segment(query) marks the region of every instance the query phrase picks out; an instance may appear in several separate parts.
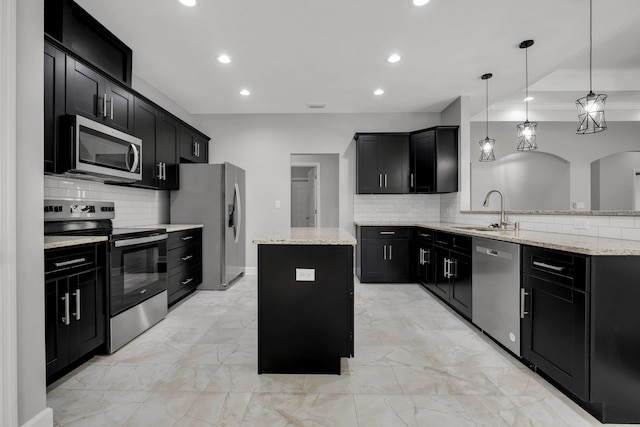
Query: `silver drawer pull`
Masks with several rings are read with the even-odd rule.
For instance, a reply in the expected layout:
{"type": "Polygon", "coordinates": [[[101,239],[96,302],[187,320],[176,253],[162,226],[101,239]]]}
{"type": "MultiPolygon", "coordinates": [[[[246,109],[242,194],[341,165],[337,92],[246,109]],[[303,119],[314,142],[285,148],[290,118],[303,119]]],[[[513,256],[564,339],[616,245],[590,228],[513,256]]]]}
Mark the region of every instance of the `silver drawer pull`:
{"type": "Polygon", "coordinates": [[[526,315],[530,314],[525,310],[525,301],[526,297],[528,294],[523,287],[522,289],[521,287],[521,292],[520,311],[520,315],[521,319],[524,319],[525,315],[526,315]]]}
{"type": "Polygon", "coordinates": [[[561,272],[565,270],[565,267],[553,265],[537,261],[533,261],[533,265],[536,266],[543,268],[546,268],[554,271],[561,272]]]}
{"type": "Polygon", "coordinates": [[[397,233],[393,231],[381,231],[380,234],[383,235],[394,235],[397,233]]]}
{"type": "Polygon", "coordinates": [[[193,278],[189,278],[183,281],[181,281],[182,286],[183,285],[186,285],[193,281],[193,278]]]}
{"type": "Polygon", "coordinates": [[[185,241],[188,240],[192,239],[194,237],[191,235],[189,236],[181,237],[181,240],[185,241]]]}
{"type": "Polygon", "coordinates": [[[82,257],[84,258],[80,258],[67,261],[53,263],[55,267],[60,267],[78,264],[82,263],[86,261],[86,258],[82,257]]]}
{"type": "Polygon", "coordinates": [[[182,262],[183,261],[187,261],[193,258],[193,255],[189,255],[185,257],[181,257],[182,262]]]}
{"type": "Polygon", "coordinates": [[[75,293],[71,294],[76,297],[75,298],[75,304],[76,312],[74,313],[76,321],[77,320],[81,320],[80,309],[81,311],[81,305],[80,288],[77,288],[75,293]]]}
{"type": "Polygon", "coordinates": [[[420,237],[431,238],[431,235],[430,234],[418,233],[419,238],[420,237]]]}
{"type": "Polygon", "coordinates": [[[69,293],[65,293],[62,299],[65,303],[64,308],[64,318],[63,316],[62,321],[67,327],[70,323],[70,310],[69,293]]]}

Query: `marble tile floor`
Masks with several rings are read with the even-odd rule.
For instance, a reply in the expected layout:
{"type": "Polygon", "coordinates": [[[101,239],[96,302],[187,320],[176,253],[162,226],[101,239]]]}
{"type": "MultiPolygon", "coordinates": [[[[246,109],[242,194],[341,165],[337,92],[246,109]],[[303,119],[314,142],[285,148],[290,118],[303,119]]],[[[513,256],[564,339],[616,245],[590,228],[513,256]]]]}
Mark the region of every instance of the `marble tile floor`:
{"type": "Polygon", "coordinates": [[[356,281],[355,324],[355,358],[342,360],[343,375],[257,375],[257,278],[249,275],[224,292],[199,291],[173,308],[165,319],[113,355],[96,357],[49,387],[46,402],[54,410],[54,426],[154,426],[350,426],[457,426],[598,426],[599,422],[439,302],[417,284],[361,284],[356,281]]]}

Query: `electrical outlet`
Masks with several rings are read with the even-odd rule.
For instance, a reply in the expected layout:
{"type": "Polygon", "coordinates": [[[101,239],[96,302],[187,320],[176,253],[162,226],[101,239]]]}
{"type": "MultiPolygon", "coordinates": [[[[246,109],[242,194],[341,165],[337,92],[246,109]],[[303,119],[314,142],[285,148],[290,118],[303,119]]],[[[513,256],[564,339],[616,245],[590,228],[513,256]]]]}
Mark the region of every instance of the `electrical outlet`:
{"type": "Polygon", "coordinates": [[[574,228],[577,229],[589,229],[589,220],[586,218],[580,218],[578,219],[574,219],[574,228]]]}
{"type": "Polygon", "coordinates": [[[281,202],[278,200],[276,200],[275,203],[275,207],[276,209],[280,209],[281,207],[281,202]]]}

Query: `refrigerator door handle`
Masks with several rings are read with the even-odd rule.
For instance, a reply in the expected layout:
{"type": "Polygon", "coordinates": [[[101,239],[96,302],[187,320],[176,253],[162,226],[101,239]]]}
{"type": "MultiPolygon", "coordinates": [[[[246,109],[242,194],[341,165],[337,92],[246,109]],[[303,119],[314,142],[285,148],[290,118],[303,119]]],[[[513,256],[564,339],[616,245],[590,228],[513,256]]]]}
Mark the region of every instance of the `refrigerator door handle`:
{"type": "Polygon", "coordinates": [[[240,238],[240,232],[242,224],[242,213],[241,198],[239,186],[237,182],[234,185],[234,202],[236,206],[234,210],[237,217],[237,221],[234,221],[234,239],[237,244],[240,238]]]}

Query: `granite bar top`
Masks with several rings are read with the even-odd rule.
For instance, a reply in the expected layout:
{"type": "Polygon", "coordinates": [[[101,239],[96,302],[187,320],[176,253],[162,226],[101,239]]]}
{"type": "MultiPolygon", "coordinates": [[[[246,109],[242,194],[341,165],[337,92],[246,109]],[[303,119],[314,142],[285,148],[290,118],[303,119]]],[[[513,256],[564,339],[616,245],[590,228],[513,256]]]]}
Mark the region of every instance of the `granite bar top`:
{"type": "Polygon", "coordinates": [[[105,236],[44,236],[44,250],[66,247],[87,244],[102,242],[107,241],[108,238],[105,236]]]}
{"type": "Polygon", "coordinates": [[[296,227],[274,233],[266,237],[252,240],[254,244],[270,244],[293,245],[356,245],[357,241],[353,236],[344,230],[339,228],[301,228],[296,227]]]}
{"type": "Polygon", "coordinates": [[[524,230],[480,230],[468,229],[474,225],[438,222],[399,222],[389,221],[387,222],[356,222],[356,226],[380,226],[384,227],[399,226],[413,226],[456,233],[466,235],[546,248],[588,255],[621,256],[640,255],[640,241],[605,238],[524,230]]]}
{"type": "Polygon", "coordinates": [[[134,228],[159,228],[164,229],[168,232],[175,232],[188,230],[191,229],[202,228],[205,226],[202,224],[147,224],[149,225],[131,227],[134,228]]]}

